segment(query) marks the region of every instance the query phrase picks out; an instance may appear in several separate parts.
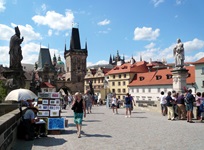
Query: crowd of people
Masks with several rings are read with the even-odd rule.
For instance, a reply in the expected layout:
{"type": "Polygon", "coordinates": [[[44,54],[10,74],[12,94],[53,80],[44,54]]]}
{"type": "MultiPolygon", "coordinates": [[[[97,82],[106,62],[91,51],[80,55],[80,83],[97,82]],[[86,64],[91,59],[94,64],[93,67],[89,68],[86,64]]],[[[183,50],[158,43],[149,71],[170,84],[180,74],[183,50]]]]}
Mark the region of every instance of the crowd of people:
{"type": "Polygon", "coordinates": [[[197,118],[196,119],[201,121],[204,117],[204,93],[198,92],[194,95],[192,94],[192,90],[190,89],[183,93],[178,93],[175,91],[169,91],[166,96],[162,90],[160,97],[161,111],[161,112],[163,116],[167,115],[168,120],[172,120],[172,121],[176,119],[181,120],[188,120],[186,121],[190,123],[194,123],[195,122],[191,119],[193,118],[197,118]],[[194,115],[193,110],[195,104],[196,106],[196,115],[194,115]]]}

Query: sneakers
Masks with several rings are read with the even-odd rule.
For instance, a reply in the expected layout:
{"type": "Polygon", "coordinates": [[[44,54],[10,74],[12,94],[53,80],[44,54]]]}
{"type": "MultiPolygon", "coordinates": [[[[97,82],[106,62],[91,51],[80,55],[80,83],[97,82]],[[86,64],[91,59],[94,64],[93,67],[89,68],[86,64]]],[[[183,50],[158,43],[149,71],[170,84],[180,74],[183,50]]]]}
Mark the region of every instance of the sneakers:
{"type": "Polygon", "coordinates": [[[129,115],[127,116],[126,114],[125,118],[131,118],[131,116],[129,115]]]}

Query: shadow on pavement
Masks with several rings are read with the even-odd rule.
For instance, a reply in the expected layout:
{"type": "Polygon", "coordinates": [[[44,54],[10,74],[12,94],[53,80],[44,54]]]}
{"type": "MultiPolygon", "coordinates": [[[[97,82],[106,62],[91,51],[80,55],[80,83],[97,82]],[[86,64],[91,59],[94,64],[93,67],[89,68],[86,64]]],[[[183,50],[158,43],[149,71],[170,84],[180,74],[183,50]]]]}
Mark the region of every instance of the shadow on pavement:
{"type": "Polygon", "coordinates": [[[87,137],[102,137],[111,138],[113,136],[108,135],[94,134],[90,134],[84,133],[82,130],[81,134],[87,137]]]}
{"type": "Polygon", "coordinates": [[[34,139],[33,141],[28,141],[17,139],[15,143],[15,145],[12,150],[31,150],[34,145],[49,147],[49,146],[51,147],[64,144],[66,141],[67,143],[67,141],[61,138],[58,139],[54,137],[48,137],[50,136],[38,139],[34,139]]]}
{"type": "Polygon", "coordinates": [[[131,118],[142,118],[140,119],[149,118],[147,117],[135,117],[131,116],[131,118]]]}
{"type": "Polygon", "coordinates": [[[85,120],[82,122],[102,122],[99,120],[85,120]]]}
{"type": "Polygon", "coordinates": [[[34,145],[44,146],[48,147],[51,146],[55,146],[65,144],[63,143],[68,142],[62,138],[49,137],[48,135],[48,137],[39,139],[34,141],[34,145]]]}
{"type": "Polygon", "coordinates": [[[131,112],[134,113],[146,113],[144,112],[131,112]]]}
{"type": "Polygon", "coordinates": [[[103,113],[90,113],[88,114],[87,112],[88,116],[90,114],[105,114],[103,113]]]}
{"type": "Polygon", "coordinates": [[[77,132],[77,130],[66,130],[61,133],[62,134],[76,134],[77,132]]]}

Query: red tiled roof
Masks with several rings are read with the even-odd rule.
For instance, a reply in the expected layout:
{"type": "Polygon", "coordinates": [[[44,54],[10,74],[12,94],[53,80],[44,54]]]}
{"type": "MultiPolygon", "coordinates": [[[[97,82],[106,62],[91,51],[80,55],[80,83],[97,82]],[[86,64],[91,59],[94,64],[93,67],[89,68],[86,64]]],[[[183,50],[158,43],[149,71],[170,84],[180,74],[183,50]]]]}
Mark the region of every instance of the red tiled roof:
{"type": "Polygon", "coordinates": [[[41,83],[40,87],[43,88],[54,88],[54,86],[48,82],[44,82],[42,83],[41,83]]]}
{"type": "Polygon", "coordinates": [[[106,75],[114,74],[125,73],[134,73],[147,72],[148,70],[147,65],[146,67],[147,62],[143,61],[139,61],[141,62],[137,62],[133,64],[129,63],[124,63],[124,64],[120,66],[116,66],[107,73],[106,75]]]}
{"type": "MultiPolygon", "coordinates": [[[[174,83],[172,78],[168,79],[167,78],[168,75],[172,75],[172,69],[163,69],[161,70],[160,70],[153,72],[140,73],[136,74],[134,79],[133,80],[128,86],[139,86],[156,85],[166,85],[174,83]],[[158,79],[159,78],[161,79],[158,79]]],[[[194,83],[195,83],[195,67],[193,66],[189,66],[185,68],[190,71],[187,72],[191,75],[186,79],[187,84],[194,83]]]]}
{"type": "Polygon", "coordinates": [[[191,63],[194,64],[204,64],[204,57],[200,59],[195,62],[191,63]]]}

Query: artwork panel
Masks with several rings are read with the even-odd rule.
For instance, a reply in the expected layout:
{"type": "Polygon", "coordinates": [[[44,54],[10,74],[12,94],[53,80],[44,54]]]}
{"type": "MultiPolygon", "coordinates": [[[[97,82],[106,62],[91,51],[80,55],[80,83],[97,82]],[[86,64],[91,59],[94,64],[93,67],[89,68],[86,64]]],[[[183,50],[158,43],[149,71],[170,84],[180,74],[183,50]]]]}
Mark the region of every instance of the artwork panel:
{"type": "Polygon", "coordinates": [[[43,99],[42,102],[42,104],[48,104],[48,100],[47,99],[43,99]]]}
{"type": "Polygon", "coordinates": [[[48,130],[64,130],[65,128],[65,118],[48,118],[48,130]]]}

